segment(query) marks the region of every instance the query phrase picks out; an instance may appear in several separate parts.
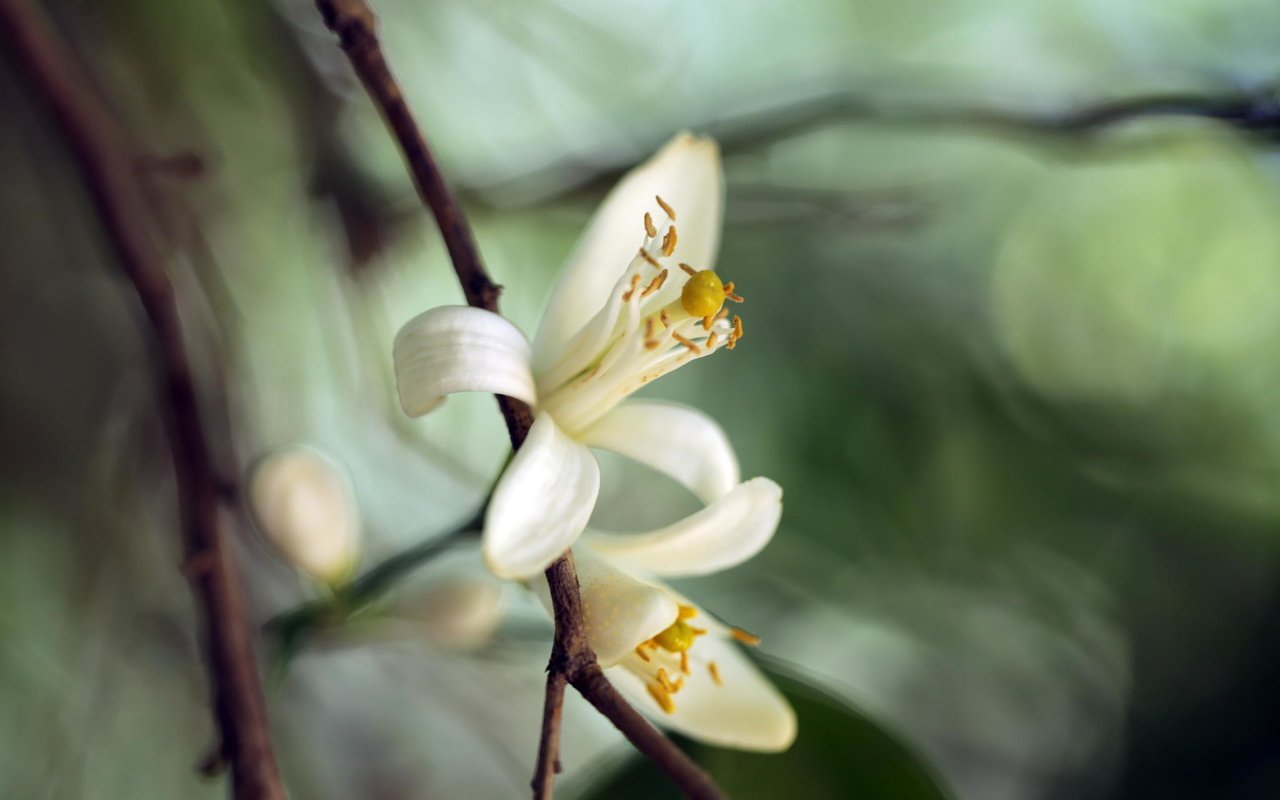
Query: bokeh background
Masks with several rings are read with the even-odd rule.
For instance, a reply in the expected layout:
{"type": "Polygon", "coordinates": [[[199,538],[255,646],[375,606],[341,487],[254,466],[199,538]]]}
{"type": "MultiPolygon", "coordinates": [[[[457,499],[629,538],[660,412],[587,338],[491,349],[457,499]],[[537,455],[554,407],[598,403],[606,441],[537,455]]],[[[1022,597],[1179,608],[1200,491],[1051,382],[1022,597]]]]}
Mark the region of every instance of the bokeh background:
{"type": "MultiPolygon", "coordinates": [[[[732,572],[679,586],[765,640],[760,657],[797,698],[802,736],[793,755],[743,757],[703,748],[698,754],[740,797],[928,797],[936,789],[963,800],[1280,798],[1280,191],[1276,136],[1206,119],[1149,115],[1085,130],[1054,123],[1080,108],[1170,93],[1255,98],[1259,115],[1275,114],[1280,5],[1254,0],[673,2],[379,0],[388,56],[465,205],[509,317],[531,333],[555,273],[598,200],[620,174],[683,128],[717,136],[724,152],[728,201],[720,270],[746,294],[744,343],[646,391],[711,410],[734,439],[746,475],[767,474],[786,489],[783,526],[764,554],[732,572]]],[[[134,145],[202,369],[207,409],[233,475],[265,448],[301,441],[323,448],[349,470],[359,495],[368,564],[435,535],[472,514],[506,455],[505,433],[491,397],[458,397],[423,422],[404,419],[394,402],[389,343],[399,325],[427,306],[462,301],[438,236],[418,204],[397,153],[309,2],[60,0],[46,6],[134,145]]],[[[145,327],[60,140],[7,57],[0,71],[0,796],[15,798],[201,798],[226,794],[194,771],[212,737],[190,596],[179,573],[173,494],[145,327]]],[[[393,622],[374,637],[318,642],[269,688],[277,748],[295,798],[524,797],[534,752],[549,625],[516,587],[498,588],[503,615],[487,643],[461,650],[423,600],[441,580],[483,579],[474,551],[462,547],[424,569],[399,594],[393,622]]],[[[570,698],[561,794],[579,797],[668,796],[601,718],[570,698]]],[[[630,530],[675,519],[694,500],[635,466],[609,461],[599,521],[630,530]]],[[[257,622],[316,594],[242,526],[237,545],[257,622]]]]}

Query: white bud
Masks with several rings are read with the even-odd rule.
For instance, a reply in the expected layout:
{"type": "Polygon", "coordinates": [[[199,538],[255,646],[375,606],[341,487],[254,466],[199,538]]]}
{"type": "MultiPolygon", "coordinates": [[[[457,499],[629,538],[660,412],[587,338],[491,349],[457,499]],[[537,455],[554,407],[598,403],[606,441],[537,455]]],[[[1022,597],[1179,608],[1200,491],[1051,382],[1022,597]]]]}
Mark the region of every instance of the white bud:
{"type": "Polygon", "coordinates": [[[316,450],[304,447],[288,447],[265,454],[253,465],[248,482],[248,503],[256,524],[263,537],[280,556],[304,572],[331,584],[338,584],[349,577],[357,564],[360,533],[360,524],[351,482],[337,464],[316,450]]]}
{"type": "Polygon", "coordinates": [[[483,645],[497,628],[503,616],[502,600],[503,588],[491,579],[476,577],[455,577],[441,580],[431,585],[408,603],[407,614],[422,624],[429,639],[438,646],[456,650],[471,650],[483,645]]]}

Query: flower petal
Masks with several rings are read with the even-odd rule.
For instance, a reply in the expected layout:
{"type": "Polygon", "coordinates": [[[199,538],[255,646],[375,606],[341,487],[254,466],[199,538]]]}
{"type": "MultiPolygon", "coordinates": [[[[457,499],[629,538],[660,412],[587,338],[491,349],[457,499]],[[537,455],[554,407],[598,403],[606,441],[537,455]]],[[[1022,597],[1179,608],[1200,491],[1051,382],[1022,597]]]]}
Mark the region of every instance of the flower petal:
{"type": "Polygon", "coordinates": [[[759,477],[743,483],[711,505],[665,528],[648,533],[636,534],[591,533],[585,540],[600,554],[616,561],[623,567],[665,576],[703,575],[732,567],[754,556],[771,540],[781,516],[781,488],[770,479],[759,477]]]}
{"type": "Polygon", "coordinates": [[[483,541],[484,558],[490,570],[500,577],[516,579],[530,577],[545,569],[571,546],[584,528],[595,505],[600,479],[598,464],[588,449],[561,432],[549,414],[538,414],[523,445],[517,452],[496,486],[486,513],[483,541]]]}
{"type": "MultiPolygon", "coordinates": [[[[674,595],[662,588],[640,580],[611,565],[585,548],[574,549],[575,565],[582,597],[584,621],[589,640],[602,666],[611,666],[634,652],[635,648],[671,625],[677,618],[678,606],[674,595]]],[[[536,582],[534,589],[550,614],[554,612],[545,578],[536,582]]]]}
{"type": "Polygon", "coordinates": [[[795,713],[786,699],[734,644],[716,636],[701,637],[689,652],[693,674],[686,677],[680,691],[673,696],[675,711],[666,714],[649,693],[642,678],[622,665],[606,669],[607,676],[629,701],[661,725],[708,744],[751,751],[778,752],[787,749],[794,741],[797,729],[795,713]],[[710,676],[708,662],[714,662],[721,680],[718,685],[710,676]]]}
{"type": "Polygon", "coordinates": [[[486,310],[463,306],[443,306],[428,310],[406,323],[396,336],[392,352],[401,406],[409,416],[421,416],[439,405],[447,394],[462,391],[475,391],[506,395],[530,403],[536,402],[535,384],[530,371],[530,346],[522,332],[504,318],[486,310]]]}
{"type": "Polygon", "coordinates": [[[676,136],[646,163],[633,170],[614,188],[597,211],[559,278],[535,338],[535,370],[541,373],[558,359],[566,342],[603,307],[611,289],[637,253],[644,239],[643,216],[646,211],[661,216],[654,195],[659,195],[677,212],[678,259],[700,268],[711,268],[718,248],[723,204],[723,189],[718,146],[712,140],[683,133],[676,136]]]}
{"type": "Polygon", "coordinates": [[[715,421],[700,411],[675,404],[648,402],[631,402],[616,407],[578,437],[588,445],[617,452],[664,473],[683,484],[705,502],[710,503],[728,494],[740,481],[737,459],[724,431],[715,421]]]}

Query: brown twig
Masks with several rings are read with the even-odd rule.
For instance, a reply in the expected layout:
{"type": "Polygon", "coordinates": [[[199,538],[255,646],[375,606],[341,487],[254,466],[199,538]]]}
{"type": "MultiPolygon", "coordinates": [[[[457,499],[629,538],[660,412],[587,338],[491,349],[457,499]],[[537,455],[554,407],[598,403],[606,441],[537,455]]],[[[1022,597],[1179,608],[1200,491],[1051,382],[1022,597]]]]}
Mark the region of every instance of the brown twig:
{"type": "Polygon", "coordinates": [[[282,800],[285,796],[272,751],[267,715],[234,562],[223,547],[218,477],[201,418],[195,374],[187,353],[177,306],[163,257],[154,243],[146,220],[149,216],[134,174],[135,164],[98,100],[84,88],[90,85],[42,15],[23,0],[0,0],[0,33],[14,62],[27,76],[36,95],[46,104],[78,167],[116,258],[135,290],[151,328],[164,383],[166,427],[174,465],[184,537],[184,569],[201,612],[213,707],[219,735],[218,749],[209,763],[224,761],[230,765],[234,797],[244,800],[282,800]]]}
{"type": "MultiPolygon", "coordinates": [[[[550,798],[557,764],[564,684],[572,685],[690,797],[707,799],[724,797],[709,775],[631,708],[604,676],[585,633],[579,586],[571,554],[567,553],[546,570],[555,615],[555,637],[550,661],[536,773],[532,783],[535,798],[550,798]]],[[[396,139],[409,168],[418,194],[434,215],[469,305],[497,312],[500,289],[487,275],[464,217],[448,189],[425,141],[383,56],[377,36],[375,15],[365,0],[315,0],[326,25],[336,34],[353,68],[396,139]]],[[[514,449],[520,448],[533,421],[529,407],[516,399],[497,396],[514,449]]]]}

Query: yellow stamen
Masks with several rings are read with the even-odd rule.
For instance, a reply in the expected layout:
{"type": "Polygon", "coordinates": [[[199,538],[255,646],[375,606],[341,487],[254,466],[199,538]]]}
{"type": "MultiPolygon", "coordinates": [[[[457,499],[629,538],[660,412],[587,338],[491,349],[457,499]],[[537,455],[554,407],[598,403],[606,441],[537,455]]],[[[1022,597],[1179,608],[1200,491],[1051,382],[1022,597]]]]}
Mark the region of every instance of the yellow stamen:
{"type": "Polygon", "coordinates": [[[749,646],[757,646],[761,643],[761,638],[741,629],[735,627],[730,629],[731,636],[738,641],[749,646]]]}
{"type": "Polygon", "coordinates": [[[678,333],[674,332],[672,334],[673,338],[679,342],[695,354],[701,352],[700,348],[693,341],[678,333]]]}
{"type": "Polygon", "coordinates": [[[713,315],[721,309],[725,299],[724,286],[717,274],[710,270],[701,270],[692,275],[682,288],[681,297],[681,305],[691,317],[704,317],[713,315]]]}
{"type": "Polygon", "coordinates": [[[651,214],[647,212],[644,215],[644,225],[647,236],[651,238],[656,237],[657,233],[657,229],[654,225],[651,214]]]}
{"type": "Polygon", "coordinates": [[[642,247],[639,251],[639,255],[648,263],[658,269],[662,269],[662,265],[642,247]]]}
{"type": "Polygon", "coordinates": [[[666,309],[661,310],[659,315],[659,319],[665,329],[666,328],[670,327],[670,318],[669,314],[666,309]]]}
{"type": "Polygon", "coordinates": [[[678,693],[683,686],[684,682],[683,676],[673,681],[671,685],[671,693],[674,694],[678,693]]]}
{"type": "Polygon", "coordinates": [[[709,350],[714,349],[718,340],[718,332],[712,331],[705,341],[704,346],[709,350]]]}
{"type": "Polygon", "coordinates": [[[680,652],[680,668],[682,673],[686,675],[692,675],[689,666],[688,652],[680,652]]]}
{"type": "Polygon", "coordinates": [[[698,610],[693,606],[682,604],[678,604],[678,619],[682,621],[698,616],[698,610]]]}
{"type": "Polygon", "coordinates": [[[708,669],[714,683],[718,686],[722,686],[723,682],[716,662],[710,661],[708,664],[708,669]]]}
{"type": "Polygon", "coordinates": [[[698,271],[686,263],[681,262],[678,265],[681,269],[691,276],[695,275],[698,271]]]}
{"type": "Polygon", "coordinates": [[[672,221],[676,221],[676,211],[659,196],[654,196],[657,203],[672,221]]]}
{"type": "Polygon", "coordinates": [[[674,253],[678,239],[676,227],[673,224],[668,230],[663,239],[662,246],[662,254],[669,257],[674,253]]]}
{"type": "Polygon", "coordinates": [[[697,628],[690,626],[690,630],[694,637],[705,635],[709,632],[705,629],[697,628]]]}
{"type": "Polygon", "coordinates": [[[650,656],[644,652],[642,645],[637,645],[634,651],[639,658],[646,662],[650,662],[650,656]]]}
{"type": "Polygon", "coordinates": [[[646,683],[646,687],[653,698],[666,713],[671,714],[675,712],[676,707],[669,693],[661,687],[646,683]]]}
{"type": "Polygon", "coordinates": [[[657,680],[664,690],[671,692],[673,691],[672,684],[666,671],[665,668],[659,668],[656,675],[657,680]]]}
{"type": "Polygon", "coordinates": [[[622,298],[622,302],[628,302],[636,292],[639,284],[640,278],[641,277],[637,274],[631,276],[630,288],[623,293],[622,298]]]}
{"type": "Polygon", "coordinates": [[[664,269],[657,275],[651,281],[641,293],[641,298],[646,297],[661,288],[665,282],[668,275],[668,270],[664,269]]]}
{"type": "Polygon", "coordinates": [[[726,347],[731,350],[735,348],[737,342],[743,335],[743,330],[740,316],[735,316],[733,320],[733,329],[729,336],[726,347]]]}

